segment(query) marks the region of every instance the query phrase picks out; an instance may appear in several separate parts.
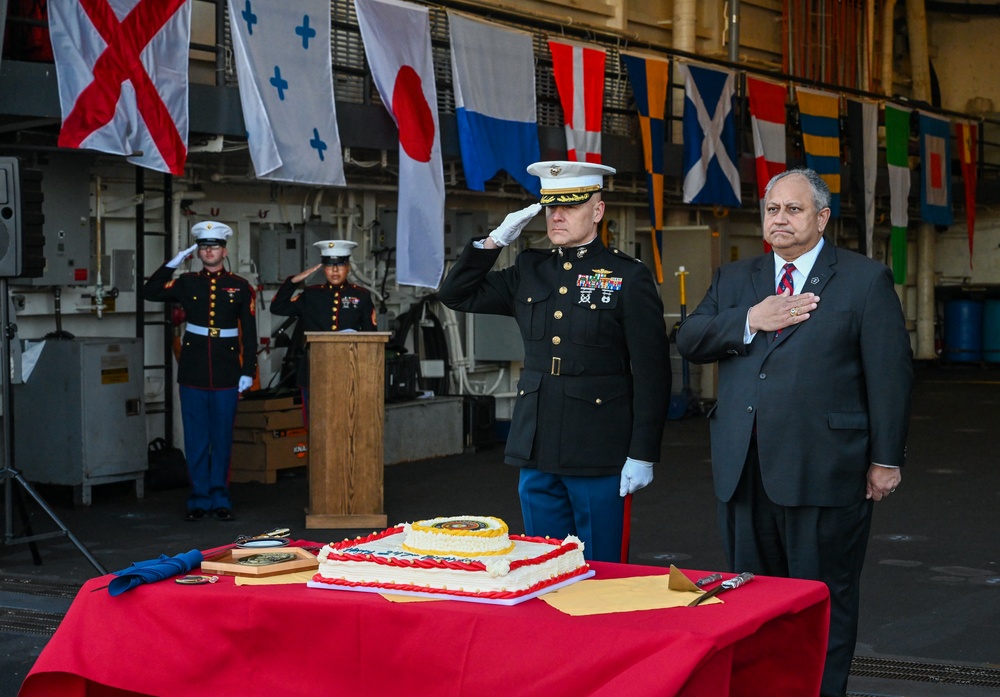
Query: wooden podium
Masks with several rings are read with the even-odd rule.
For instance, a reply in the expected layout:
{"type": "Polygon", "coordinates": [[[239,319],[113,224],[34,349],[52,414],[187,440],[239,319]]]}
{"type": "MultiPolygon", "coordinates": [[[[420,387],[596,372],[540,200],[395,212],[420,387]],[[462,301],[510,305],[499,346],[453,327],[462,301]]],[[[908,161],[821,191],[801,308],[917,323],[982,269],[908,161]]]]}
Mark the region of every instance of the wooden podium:
{"type": "Polygon", "coordinates": [[[387,332],[305,332],[309,353],[310,382],[309,395],[309,507],[306,512],[306,528],[348,528],[383,529],[387,524],[383,503],[384,347],[391,334],[387,332]]]}

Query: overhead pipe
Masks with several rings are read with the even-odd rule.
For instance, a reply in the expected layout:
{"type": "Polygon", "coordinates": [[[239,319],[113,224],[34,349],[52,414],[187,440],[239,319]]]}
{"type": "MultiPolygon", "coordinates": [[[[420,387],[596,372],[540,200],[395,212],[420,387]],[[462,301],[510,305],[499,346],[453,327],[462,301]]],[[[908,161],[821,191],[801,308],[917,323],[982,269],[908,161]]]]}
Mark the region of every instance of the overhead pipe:
{"type": "Polygon", "coordinates": [[[740,25],[740,0],[729,0],[729,51],[728,56],[730,61],[734,63],[739,63],[740,25]]]}
{"type": "MultiPolygon", "coordinates": [[[[920,224],[918,231],[917,288],[917,306],[916,359],[929,360],[937,358],[934,348],[934,289],[935,235],[933,225],[925,222],[920,224]]],[[[924,0],[907,0],[906,6],[914,100],[930,103],[931,87],[926,12],[924,0]]]]}
{"type": "Polygon", "coordinates": [[[882,19],[882,92],[889,97],[893,94],[894,73],[893,54],[895,0],[884,0],[882,19]]]}

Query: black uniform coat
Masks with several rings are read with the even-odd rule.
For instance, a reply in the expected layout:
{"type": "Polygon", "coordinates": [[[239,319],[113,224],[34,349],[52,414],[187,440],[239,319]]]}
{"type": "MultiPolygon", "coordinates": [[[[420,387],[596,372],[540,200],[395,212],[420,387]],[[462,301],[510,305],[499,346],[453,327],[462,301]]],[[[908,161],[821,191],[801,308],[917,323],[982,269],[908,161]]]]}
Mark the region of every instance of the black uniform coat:
{"type": "Polygon", "coordinates": [[[718,401],[710,413],[713,474],[716,495],[723,503],[730,500],[739,482],[755,423],[761,475],[769,499],[782,506],[848,506],[864,500],[869,463],[902,466],[908,426],[912,370],[910,341],[890,271],[886,266],[826,241],[802,289],[821,296],[818,307],[805,322],[786,327],[775,340],[773,332],[758,332],[749,346],[743,343],[748,308],[775,293],[775,267],[772,253],[720,266],[704,299],[677,331],[677,346],[682,356],[695,363],[718,362],[718,401]]]}
{"type": "MultiPolygon", "coordinates": [[[[270,306],[272,314],[299,317],[305,331],[339,331],[348,329],[358,331],[375,331],[377,327],[374,304],[370,293],[367,289],[352,283],[345,283],[338,286],[327,284],[309,286],[293,298],[297,285],[289,276],[275,293],[270,306]]],[[[297,381],[300,386],[309,388],[308,359],[303,357],[297,372],[297,381]]]]}
{"type": "Polygon", "coordinates": [[[517,256],[514,265],[499,271],[490,271],[500,252],[468,246],[444,281],[438,295],[442,303],[456,310],[513,316],[518,323],[526,354],[507,444],[505,462],[561,475],[607,476],[619,473],[627,457],[653,462],[658,462],[671,382],[667,340],[661,300],[651,274],[642,263],[614,249],[607,249],[598,239],[583,247],[545,250],[528,249],[517,256]]]}
{"type": "Polygon", "coordinates": [[[185,331],[180,354],[177,381],[181,385],[205,389],[230,389],[238,386],[240,376],[254,377],[256,370],[256,355],[257,335],[255,319],[255,292],[245,279],[228,271],[212,272],[205,271],[184,273],[173,279],[174,268],[163,265],[153,273],[143,288],[143,296],[146,301],[177,301],[184,310],[187,322],[207,328],[240,329],[240,336],[228,338],[203,336],[185,331]]]}

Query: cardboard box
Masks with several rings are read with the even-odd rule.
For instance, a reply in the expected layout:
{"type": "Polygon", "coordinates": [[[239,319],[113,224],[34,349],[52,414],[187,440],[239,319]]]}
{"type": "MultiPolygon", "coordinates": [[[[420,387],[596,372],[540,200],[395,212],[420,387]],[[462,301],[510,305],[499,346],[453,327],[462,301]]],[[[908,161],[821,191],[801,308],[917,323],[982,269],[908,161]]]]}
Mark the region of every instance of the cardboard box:
{"type": "Polygon", "coordinates": [[[237,428],[246,429],[258,429],[268,431],[283,429],[290,429],[301,428],[304,424],[302,409],[289,410],[254,412],[242,413],[238,411],[234,423],[237,428]]]}
{"type": "Polygon", "coordinates": [[[280,410],[301,409],[302,405],[301,395],[293,395],[284,397],[261,399],[251,399],[245,398],[239,400],[238,407],[238,412],[280,411],[280,410]]]}
{"type": "Polygon", "coordinates": [[[308,430],[300,425],[296,428],[288,428],[272,429],[268,430],[256,428],[242,428],[238,426],[234,428],[234,442],[245,443],[262,443],[284,438],[295,437],[308,441],[308,430]]]}
{"type": "Polygon", "coordinates": [[[276,481],[278,470],[308,465],[308,434],[305,428],[274,432],[253,432],[257,440],[250,442],[233,441],[230,478],[232,482],[257,482],[272,483],[276,481]]]}
{"type": "Polygon", "coordinates": [[[281,398],[261,399],[241,399],[238,404],[235,425],[240,428],[272,430],[300,428],[304,426],[301,396],[290,396],[281,398]]]}

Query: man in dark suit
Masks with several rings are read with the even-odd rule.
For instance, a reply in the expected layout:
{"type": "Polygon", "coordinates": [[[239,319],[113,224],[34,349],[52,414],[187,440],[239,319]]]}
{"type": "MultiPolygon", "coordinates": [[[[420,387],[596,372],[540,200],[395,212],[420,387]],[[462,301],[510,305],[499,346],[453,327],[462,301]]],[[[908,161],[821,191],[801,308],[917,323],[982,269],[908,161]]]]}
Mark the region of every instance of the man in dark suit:
{"type": "Polygon", "coordinates": [[[527,535],[560,538],[575,534],[584,542],[586,558],[616,562],[621,556],[625,497],[652,481],[654,462],[658,461],[670,387],[668,350],[662,304],[650,271],[642,263],[602,243],[597,230],[606,208],[601,196],[604,175],[616,172],[611,167],[577,162],[539,162],[527,169],[541,180],[542,201],[510,215],[486,238],[469,245],[442,284],[438,299],[452,309],[514,316],[518,323],[526,352],[507,443],[505,462],[520,467],[519,494],[527,535]],[[543,205],[551,249],[524,249],[509,268],[490,271],[504,247],[514,240],[543,205]]]}
{"type": "Polygon", "coordinates": [[[900,482],[908,424],[912,370],[910,341],[888,267],[823,240],[823,231],[830,217],[830,189],[814,171],[801,169],[781,173],[770,181],[765,194],[764,237],[774,252],[719,267],[703,301],[678,329],[677,346],[682,355],[694,363],[718,362],[718,403],[710,410],[712,462],[722,540],[731,570],[822,580],[831,592],[831,623],[822,695],[844,695],[857,633],[860,578],[874,504],[895,491],[900,482]]]}

